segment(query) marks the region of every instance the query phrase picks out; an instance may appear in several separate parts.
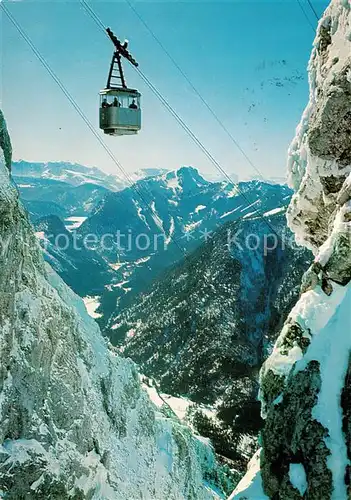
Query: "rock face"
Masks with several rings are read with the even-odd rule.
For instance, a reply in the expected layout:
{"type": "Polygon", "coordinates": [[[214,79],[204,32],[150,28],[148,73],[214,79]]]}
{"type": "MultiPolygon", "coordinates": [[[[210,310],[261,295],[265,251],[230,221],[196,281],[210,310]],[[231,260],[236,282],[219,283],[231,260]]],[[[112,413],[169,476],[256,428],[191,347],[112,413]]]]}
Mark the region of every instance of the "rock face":
{"type": "Polygon", "coordinates": [[[351,499],[351,415],[350,411],[351,295],[351,38],[351,11],[349,2],[333,0],[320,21],[309,66],[310,84],[310,100],[289,151],[290,181],[296,191],[288,210],[288,222],[295,234],[298,242],[312,249],[316,260],[304,277],[301,297],[287,319],[272,353],[261,370],[260,385],[262,408],[265,424],[261,437],[262,449],[248,472],[231,497],[236,499],[267,498],[286,500],[303,498],[310,499],[351,499]]]}
{"type": "Polygon", "coordinates": [[[25,212],[18,200],[18,194],[10,179],[11,147],[2,113],[0,119],[0,250],[0,497],[8,499],[126,499],[195,499],[218,498],[211,485],[216,480],[219,487],[218,496],[222,487],[219,483],[220,472],[215,463],[213,452],[207,441],[193,435],[188,428],[156,411],[140,384],[135,365],[129,360],[122,359],[106,345],[95,322],[88,316],[82,302],[44,262],[41,251],[25,212]]]}
{"type": "Polygon", "coordinates": [[[33,223],[36,231],[36,235],[40,240],[41,244],[44,249],[44,255],[45,259],[53,268],[71,289],[81,297],[92,296],[103,293],[105,285],[111,283],[113,280],[115,272],[101,256],[97,253],[74,240],[74,234],[67,230],[60,218],[54,215],[50,215],[39,219],[33,223]],[[57,240],[63,242],[65,246],[61,245],[61,249],[57,244],[57,240]]]}

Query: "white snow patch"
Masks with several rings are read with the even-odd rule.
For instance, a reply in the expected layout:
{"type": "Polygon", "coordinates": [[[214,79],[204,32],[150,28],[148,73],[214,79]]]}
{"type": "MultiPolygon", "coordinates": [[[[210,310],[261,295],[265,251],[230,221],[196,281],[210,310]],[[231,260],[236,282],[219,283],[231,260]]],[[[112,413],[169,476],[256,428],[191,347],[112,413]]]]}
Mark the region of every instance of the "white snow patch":
{"type": "Polygon", "coordinates": [[[46,240],[45,233],[44,231],[38,231],[40,232],[35,232],[35,236],[36,236],[38,240],[44,240],[44,241],[46,240]]]}
{"type": "Polygon", "coordinates": [[[283,207],[278,207],[280,208],[276,208],[264,213],[263,215],[266,217],[269,216],[279,213],[284,212],[285,208],[283,207]]]}
{"type": "MultiPolygon", "coordinates": [[[[306,292],[302,296],[289,315],[290,322],[297,322],[306,332],[311,331],[310,339],[316,335],[326,326],[333,316],[337,307],[343,300],[346,293],[346,288],[333,283],[334,290],[331,296],[327,296],[320,287],[306,292]]],[[[299,346],[295,345],[286,355],[280,354],[280,349],[284,336],[284,332],[289,326],[285,325],[274,347],[271,355],[265,363],[265,371],[272,370],[279,375],[287,375],[294,363],[302,359],[303,354],[299,346]]]]}
{"type": "Polygon", "coordinates": [[[136,332],[136,330],[134,329],[130,329],[126,334],[126,338],[129,339],[134,337],[136,332]]]}
{"type": "Polygon", "coordinates": [[[174,233],[175,226],[174,219],[175,218],[171,217],[171,220],[169,233],[165,240],[165,245],[168,245],[170,242],[174,233]]]}
{"type": "Polygon", "coordinates": [[[134,203],[137,209],[138,217],[144,222],[146,226],[150,229],[150,227],[147,221],[145,215],[141,212],[143,212],[143,208],[141,207],[140,206],[137,200],[134,200],[134,203]]]}
{"type": "Polygon", "coordinates": [[[189,406],[192,405],[192,401],[186,398],[179,397],[175,397],[168,395],[163,395],[163,396],[165,400],[172,409],[181,421],[185,418],[186,414],[186,412],[189,406]]]}
{"type": "Polygon", "coordinates": [[[147,392],[152,402],[158,407],[162,407],[166,402],[181,421],[185,419],[187,409],[194,403],[192,401],[186,398],[180,397],[176,397],[163,393],[158,393],[155,387],[149,385],[144,383],[143,387],[147,392]]]}
{"type": "Polygon", "coordinates": [[[239,193],[239,190],[237,186],[233,186],[233,188],[227,193],[227,197],[230,198],[234,197],[235,196],[239,193]]]}
{"type": "Polygon", "coordinates": [[[302,463],[292,463],[289,467],[289,478],[292,485],[298,490],[301,495],[302,497],[307,489],[307,479],[305,469],[302,463]]]}
{"type": "Polygon", "coordinates": [[[142,264],[148,261],[148,259],[149,261],[151,257],[149,256],[145,257],[139,259],[135,261],[135,264],[138,265],[142,264]]]}
{"type": "Polygon", "coordinates": [[[118,270],[125,264],[127,263],[123,262],[118,262],[116,263],[109,263],[109,265],[112,269],[117,271],[118,270]]]}
{"type": "Polygon", "coordinates": [[[152,216],[156,225],[163,231],[164,231],[163,227],[163,223],[162,220],[157,213],[155,207],[155,201],[153,201],[152,200],[151,205],[152,216]]]}
{"type": "Polygon", "coordinates": [[[247,210],[260,202],[260,200],[256,200],[256,201],[245,207],[240,211],[243,212],[247,210]]]}
{"type": "Polygon", "coordinates": [[[230,496],[228,500],[241,500],[245,499],[250,500],[269,500],[269,497],[266,496],[263,490],[261,473],[260,470],[260,457],[261,449],[259,449],[252,458],[249,463],[247,472],[237,486],[234,491],[230,496]]]}
{"type": "Polygon", "coordinates": [[[97,296],[88,296],[84,298],[83,299],[84,303],[87,311],[90,316],[95,319],[100,318],[102,315],[96,312],[100,304],[98,299],[100,298],[97,296]]]}
{"type": "Polygon", "coordinates": [[[202,221],[196,221],[198,222],[193,222],[185,225],[183,228],[184,232],[189,232],[193,231],[196,227],[200,225],[202,221]]]}
{"type": "Polygon", "coordinates": [[[170,200],[172,199],[168,200],[169,203],[174,205],[175,206],[179,205],[178,204],[178,202],[174,200],[170,200]]]}
{"type": "Polygon", "coordinates": [[[241,205],[236,208],[221,215],[220,218],[223,218],[241,209],[242,207],[242,205],[241,205]]]}
{"type": "Polygon", "coordinates": [[[125,286],[128,282],[129,284],[129,280],[124,280],[118,283],[115,283],[104,286],[110,291],[115,288],[118,288],[126,292],[132,291],[131,290],[131,288],[125,288],[124,284],[125,286]]]}
{"type": "Polygon", "coordinates": [[[248,218],[256,214],[258,212],[256,211],[252,211],[254,212],[250,212],[243,216],[243,219],[248,218]]]}
{"type": "Polygon", "coordinates": [[[175,193],[182,191],[182,186],[180,185],[178,176],[176,171],[174,171],[167,173],[165,176],[165,180],[167,184],[168,188],[172,189],[175,193]]]}
{"type": "Polygon", "coordinates": [[[72,231],[79,228],[87,218],[88,217],[84,217],[80,216],[81,217],[76,216],[72,216],[72,217],[67,218],[66,217],[65,222],[69,224],[65,224],[65,226],[68,231],[72,231]]]}
{"type": "Polygon", "coordinates": [[[200,212],[198,211],[200,211],[206,208],[206,206],[204,205],[199,205],[195,208],[195,212],[196,214],[200,212]]]}

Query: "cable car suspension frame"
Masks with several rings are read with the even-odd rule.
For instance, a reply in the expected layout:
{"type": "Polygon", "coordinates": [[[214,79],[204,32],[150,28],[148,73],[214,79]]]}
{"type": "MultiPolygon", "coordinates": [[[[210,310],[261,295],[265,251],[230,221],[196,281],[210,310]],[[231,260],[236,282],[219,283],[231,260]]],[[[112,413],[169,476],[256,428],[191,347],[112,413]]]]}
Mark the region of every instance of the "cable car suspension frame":
{"type": "Polygon", "coordinates": [[[112,136],[131,135],[137,134],[141,128],[141,121],[140,94],[137,89],[132,89],[127,86],[122,64],[122,57],[129,61],[133,66],[138,67],[138,64],[128,50],[128,41],[121,42],[114,34],[110,28],[106,28],[106,32],[113,44],[115,49],[113,53],[108,75],[106,87],[100,91],[100,108],[99,112],[100,128],[107,134],[112,136]]]}
{"type": "Polygon", "coordinates": [[[138,64],[127,49],[129,43],[126,41],[122,44],[118,38],[113,33],[110,28],[106,28],[106,32],[114,45],[116,49],[113,54],[110,66],[107,82],[106,89],[116,89],[121,88],[127,89],[127,87],[122,65],[121,58],[122,57],[126,58],[133,66],[138,67],[138,64]],[[119,80],[119,83],[113,85],[113,80],[119,80]]]}

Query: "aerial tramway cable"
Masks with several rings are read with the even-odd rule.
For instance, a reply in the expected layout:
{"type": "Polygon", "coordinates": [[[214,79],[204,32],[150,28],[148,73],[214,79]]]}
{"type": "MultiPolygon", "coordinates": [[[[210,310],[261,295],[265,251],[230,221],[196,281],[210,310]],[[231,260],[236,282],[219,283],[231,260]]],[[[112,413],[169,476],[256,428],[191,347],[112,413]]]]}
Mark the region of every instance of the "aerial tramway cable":
{"type": "MultiPolygon", "coordinates": [[[[3,2],[0,2],[0,6],[8,18],[34,53],[44,67],[59,87],[74,108],[83,120],[110,157],[116,165],[130,185],[130,187],[140,198],[151,213],[153,217],[157,217],[157,214],[145,199],[141,191],[136,186],[123,167],[121,163],[102,139],[92,124],[76,102],[72,96],[41,54],[13,16],[3,2]]],[[[184,251],[178,244],[177,240],[173,239],[171,235],[172,240],[183,253],[185,255],[184,251]]]]}
{"type": "Polygon", "coordinates": [[[297,2],[300,8],[304,15],[304,17],[309,25],[315,34],[316,30],[309,18],[302,4],[302,2],[301,0],[297,0],[297,2]]]}
{"type": "Polygon", "coordinates": [[[319,17],[311,1],[312,0],[307,0],[307,1],[309,5],[317,20],[318,22],[320,18],[319,17]]]}
{"type": "MultiPolygon", "coordinates": [[[[151,213],[153,217],[157,215],[151,206],[148,204],[143,195],[133,182],[124,169],[122,165],[110,149],[101,138],[91,123],[62,82],[36,47],[29,37],[24,31],[3,2],[0,2],[0,6],[10,21],[14,26],[27,44],[64,94],[74,108],[107,153],[128,181],[132,190],[136,193],[144,203],[146,207],[151,213]]],[[[284,242],[284,238],[278,234],[263,215],[259,213],[260,216],[269,228],[273,231],[276,236],[284,242]]],[[[180,247],[177,240],[170,234],[170,239],[179,249],[186,259],[189,257],[182,247],[180,247]]],[[[170,111],[174,111],[164,98],[159,93],[159,98],[166,104],[170,111]]],[[[244,194],[237,185],[238,192],[250,203],[244,194]]],[[[224,174],[229,180],[232,185],[237,184],[232,182],[228,175],[221,169],[224,174]]],[[[197,139],[195,135],[191,133],[193,140],[197,139]]],[[[180,118],[180,122],[186,126],[184,122],[180,118]]],[[[138,278],[146,284],[143,278],[138,278]]],[[[111,316],[106,324],[108,325],[111,319],[111,316]]],[[[150,81],[150,88],[154,88],[150,81]]],[[[156,87],[153,91],[158,93],[156,87]]],[[[208,151],[204,147],[203,152],[208,151]]],[[[199,147],[202,143],[199,140],[199,147]]],[[[148,81],[145,76],[145,81],[148,81]]],[[[214,161],[216,160],[211,155],[214,161]]],[[[186,128],[191,132],[190,129],[186,128]]]]}
{"type": "Polygon", "coordinates": [[[169,59],[177,69],[189,85],[193,91],[198,97],[230,139],[234,144],[250,165],[258,174],[264,181],[264,177],[262,174],[246,153],[232,134],[220,119],[218,115],[199,91],[195,86],[190,79],[164,45],[147,23],[130,0],[125,0],[126,2],[156,42],[161,48],[169,59]]]}
{"type": "MultiPolygon", "coordinates": [[[[228,174],[220,164],[208,150],[196,135],[191,130],[180,116],[152,83],[145,74],[141,71],[139,67],[134,68],[150,89],[160,101],[164,107],[168,110],[189,136],[202,151],[209,160],[215,167],[229,182],[231,184],[237,188],[238,192],[245,200],[249,205],[253,203],[240,188],[238,184],[232,180],[228,174]]],[[[81,5],[84,7],[88,14],[92,17],[94,21],[103,31],[106,35],[106,29],[103,23],[91,6],[89,6],[85,0],[80,0],[81,5]]],[[[284,242],[283,238],[267,220],[261,212],[257,210],[257,215],[261,217],[277,238],[282,240],[284,242]]]]}
{"type": "MultiPolygon", "coordinates": [[[[22,37],[30,47],[36,56],[60,88],[66,97],[78,113],[121,172],[128,181],[132,190],[134,190],[142,200],[147,208],[150,210],[153,216],[157,216],[154,210],[147,202],[140,191],[133,182],[124,169],[122,165],[102,139],[86,116],[69,92],[27,35],[2,1],[0,5],[3,10],[9,19],[16,28],[22,37]]],[[[172,114],[219,171],[228,179],[230,183],[237,188],[239,194],[246,200],[248,204],[252,203],[242,191],[239,187],[237,183],[234,182],[197,137],[193,133],[181,118],[142,72],[136,68],[140,75],[162,103],[172,114]]],[[[261,217],[262,219],[275,235],[284,242],[282,236],[278,234],[268,221],[263,214],[257,211],[257,216],[261,217]]],[[[105,32],[105,28],[101,21],[89,5],[87,10],[94,20],[105,32]]],[[[177,241],[171,235],[171,239],[183,253],[185,255],[184,250],[179,246],[177,241]]],[[[85,0],[80,0],[80,3],[87,7],[85,0]]]]}

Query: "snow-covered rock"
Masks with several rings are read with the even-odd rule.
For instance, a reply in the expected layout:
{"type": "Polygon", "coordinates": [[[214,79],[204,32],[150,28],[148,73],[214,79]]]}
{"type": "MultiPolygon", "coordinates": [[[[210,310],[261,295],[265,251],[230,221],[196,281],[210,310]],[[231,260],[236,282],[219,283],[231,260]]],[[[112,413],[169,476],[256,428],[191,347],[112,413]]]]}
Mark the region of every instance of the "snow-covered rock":
{"type": "Polygon", "coordinates": [[[75,187],[87,184],[92,184],[106,188],[107,190],[116,191],[124,188],[126,184],[125,179],[117,175],[107,174],[95,167],[88,167],[76,163],[60,162],[31,162],[20,160],[13,162],[13,170],[12,175],[15,177],[24,178],[33,180],[37,179],[44,180],[59,181],[75,187]]]}
{"type": "Polygon", "coordinates": [[[211,448],[208,443],[193,435],[187,427],[159,413],[141,386],[135,365],[129,360],[120,358],[104,341],[96,324],[87,313],[82,300],[73,293],[43,259],[41,249],[10,177],[11,147],[2,113],[0,119],[0,360],[0,497],[8,499],[101,499],[128,500],[140,498],[149,499],[197,499],[220,498],[223,492],[212,486],[220,474],[211,448]]]}
{"type": "Polygon", "coordinates": [[[261,370],[260,385],[262,408],[265,424],[261,439],[260,466],[251,469],[232,495],[233,499],[271,498],[288,500],[301,498],[331,500],[345,500],[351,498],[351,282],[351,77],[351,7],[348,1],[332,0],[319,25],[309,66],[310,86],[310,99],[289,151],[289,178],[296,192],[288,210],[288,221],[299,243],[311,248],[315,255],[315,261],[304,277],[299,301],[292,310],[283,328],[272,353],[261,370]]]}
{"type": "Polygon", "coordinates": [[[248,499],[257,500],[268,500],[269,498],[264,493],[262,487],[262,481],[260,469],[260,462],[261,448],[254,454],[248,465],[248,469],[246,474],[238,484],[235,490],[228,500],[232,500],[236,498],[241,498],[244,500],[248,499]],[[240,494],[243,493],[243,496],[240,494]]]}
{"type": "Polygon", "coordinates": [[[351,94],[350,61],[351,46],[350,5],[348,1],[343,3],[338,0],[333,0],[319,24],[318,30],[309,64],[310,98],[289,150],[288,156],[289,184],[297,191],[290,205],[288,213],[288,222],[300,243],[310,247],[315,253],[330,233],[331,225],[336,214],[336,203],[338,195],[351,169],[351,94]]]}

